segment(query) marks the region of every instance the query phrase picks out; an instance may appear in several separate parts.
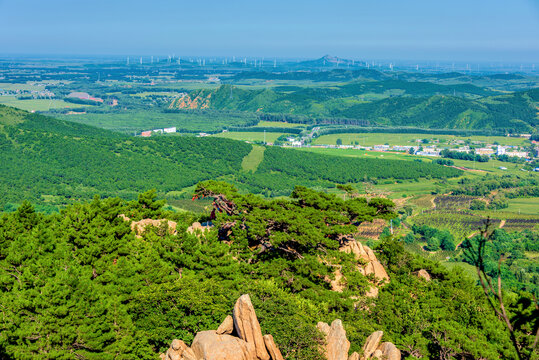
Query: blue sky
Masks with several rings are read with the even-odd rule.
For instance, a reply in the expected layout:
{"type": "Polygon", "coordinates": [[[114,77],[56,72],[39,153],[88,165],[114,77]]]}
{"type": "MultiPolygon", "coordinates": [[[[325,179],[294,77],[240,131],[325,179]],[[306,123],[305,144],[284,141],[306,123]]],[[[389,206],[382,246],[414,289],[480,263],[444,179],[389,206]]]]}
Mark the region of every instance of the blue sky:
{"type": "Polygon", "coordinates": [[[539,0],[387,0],[383,1],[307,0],[240,1],[190,0],[129,0],[0,0],[0,53],[5,54],[154,55],[218,56],[318,57],[327,53],[338,56],[361,59],[482,60],[539,62],[539,0]]]}

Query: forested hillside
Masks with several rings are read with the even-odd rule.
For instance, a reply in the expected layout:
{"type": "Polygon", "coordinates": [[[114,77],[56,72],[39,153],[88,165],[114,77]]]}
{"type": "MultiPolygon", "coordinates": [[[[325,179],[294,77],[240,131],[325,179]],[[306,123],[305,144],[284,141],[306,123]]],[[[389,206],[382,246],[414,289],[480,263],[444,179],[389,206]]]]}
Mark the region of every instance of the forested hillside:
{"type": "MultiPolygon", "coordinates": [[[[30,203],[24,203],[16,212],[0,216],[0,357],[16,359],[44,358],[125,359],[156,359],[176,337],[190,344],[195,332],[217,328],[241,293],[250,294],[264,333],[272,333],[286,360],[320,360],[318,321],[329,322],[341,318],[354,352],[373,331],[384,330],[384,340],[394,342],[406,359],[423,358],[435,359],[448,358],[517,359],[502,323],[494,316],[474,282],[458,269],[449,271],[436,263],[406,253],[401,244],[390,239],[376,246],[376,256],[388,273],[385,281],[360,273],[364,262],[355,258],[353,253],[341,251],[351,239],[355,224],[377,218],[388,219],[395,217],[391,201],[384,199],[352,199],[344,201],[334,196],[298,187],[289,200],[265,200],[253,195],[241,195],[227,183],[206,182],[198,185],[194,194],[214,199],[218,208],[213,228],[202,234],[185,230],[197,218],[190,214],[165,212],[153,192],[142,193],[136,201],[127,202],[116,198],[73,204],[59,214],[43,215],[35,212],[30,203]],[[176,224],[148,227],[136,236],[129,224],[144,218],[175,220],[176,224]],[[380,288],[377,298],[365,295],[374,284],[380,288]],[[419,270],[429,272],[430,282],[416,275],[419,270]]],[[[518,342],[526,347],[533,340],[529,330],[537,320],[530,302],[518,303],[516,298],[508,298],[507,310],[514,320],[518,342]]]]}
{"type": "Polygon", "coordinates": [[[197,138],[190,136],[164,136],[147,139],[123,135],[109,131],[0,106],[0,160],[3,165],[0,169],[0,206],[8,210],[26,198],[50,210],[77,200],[90,199],[96,194],[103,196],[118,196],[131,200],[136,194],[149,188],[155,188],[161,196],[171,198],[188,195],[181,191],[203,180],[219,178],[226,178],[238,184],[242,189],[270,195],[289,195],[295,185],[316,186],[323,188],[335,187],[335,183],[360,182],[366,179],[394,178],[399,179],[415,179],[419,177],[438,177],[457,176],[460,171],[437,165],[399,161],[346,159],[307,153],[289,149],[268,148],[259,168],[255,173],[242,171],[242,160],[252,151],[252,145],[242,142],[210,137],[197,138]],[[271,176],[278,171],[282,176],[271,176]]]}
{"type": "Polygon", "coordinates": [[[508,132],[530,132],[539,122],[536,106],[539,99],[539,90],[536,89],[504,95],[469,84],[441,85],[428,82],[410,82],[399,80],[386,80],[384,81],[358,81],[331,87],[312,87],[282,86],[274,89],[246,90],[230,85],[224,85],[215,90],[195,90],[185,97],[174,101],[168,106],[172,109],[193,108],[191,107],[256,112],[301,115],[321,118],[328,117],[354,119],[373,125],[402,126],[412,126],[428,128],[473,129],[499,129],[508,132]]]}
{"type": "Polygon", "coordinates": [[[162,194],[183,189],[205,179],[236,173],[241,167],[241,160],[251,151],[251,144],[224,139],[184,137],[145,139],[123,136],[116,133],[87,126],[18,111],[15,113],[22,122],[10,126],[13,110],[6,107],[0,107],[2,126],[0,130],[0,160],[3,165],[0,169],[0,188],[2,205],[11,202],[18,203],[25,199],[44,204],[64,204],[76,199],[90,199],[96,194],[103,196],[121,196],[125,198],[134,198],[138,192],[154,187],[162,194]]]}

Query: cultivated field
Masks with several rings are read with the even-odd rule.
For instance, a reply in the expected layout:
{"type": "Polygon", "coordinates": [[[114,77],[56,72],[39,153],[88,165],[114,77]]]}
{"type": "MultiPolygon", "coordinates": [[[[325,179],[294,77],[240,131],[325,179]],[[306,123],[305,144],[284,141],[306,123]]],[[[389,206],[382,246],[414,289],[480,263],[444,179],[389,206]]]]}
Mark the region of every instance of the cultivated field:
{"type": "Polygon", "coordinates": [[[464,137],[451,135],[415,134],[371,133],[344,133],[338,134],[322,135],[313,142],[315,144],[322,144],[335,145],[338,139],[342,140],[343,145],[348,145],[353,144],[357,141],[362,146],[369,146],[385,144],[394,145],[430,145],[419,143],[416,140],[428,139],[431,144],[436,139],[443,140],[447,143],[454,140],[459,140],[466,141],[466,140],[492,143],[497,142],[501,145],[517,145],[521,146],[526,144],[526,138],[519,138],[496,136],[489,137],[485,136],[476,136],[464,137]]]}

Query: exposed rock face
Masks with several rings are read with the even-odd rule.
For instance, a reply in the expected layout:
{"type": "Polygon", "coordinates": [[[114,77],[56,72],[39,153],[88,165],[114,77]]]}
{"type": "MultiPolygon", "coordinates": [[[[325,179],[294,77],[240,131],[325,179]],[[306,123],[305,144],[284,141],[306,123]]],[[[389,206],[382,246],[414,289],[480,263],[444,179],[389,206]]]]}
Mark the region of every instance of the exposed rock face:
{"type": "Polygon", "coordinates": [[[319,322],[317,325],[318,329],[325,334],[326,345],[323,349],[326,357],[329,360],[348,360],[348,352],[350,347],[350,343],[346,337],[346,332],[343,327],[341,320],[337,319],[332,322],[331,327],[327,323],[319,322]]]}
{"type": "Polygon", "coordinates": [[[239,338],[229,335],[218,335],[215,331],[209,330],[211,331],[203,331],[198,333],[193,341],[192,348],[197,360],[255,360],[256,358],[254,346],[239,338]]]}
{"type": "MultiPolygon", "coordinates": [[[[190,348],[183,341],[175,339],[165,354],[160,354],[160,360],[285,360],[271,335],[262,335],[256,314],[251,302],[249,295],[242,295],[237,301],[234,307],[233,316],[227,316],[216,332],[213,330],[197,332],[190,348]]],[[[362,350],[363,356],[356,352],[348,356],[350,344],[346,336],[346,332],[341,321],[337,319],[329,325],[323,322],[317,323],[317,328],[324,334],[325,344],[319,348],[326,360],[366,360],[370,359],[401,360],[401,354],[394,344],[387,342],[380,344],[383,334],[382,330],[372,334],[367,338],[362,350]]]]}
{"type": "Polygon", "coordinates": [[[166,360],[197,360],[197,359],[192,349],[187,346],[182,340],[174,339],[170,347],[165,354],[161,354],[161,359],[166,360]]]}
{"type": "Polygon", "coordinates": [[[257,359],[262,360],[269,360],[270,358],[265,345],[260,326],[250,299],[249,295],[245,294],[240,297],[235,304],[233,312],[234,328],[241,339],[254,346],[257,359]]]}
{"type": "Polygon", "coordinates": [[[363,347],[363,355],[359,358],[363,360],[373,359],[396,360],[401,360],[401,353],[399,349],[397,349],[395,345],[389,342],[380,343],[383,335],[383,331],[376,331],[367,338],[363,347]]]}
{"type": "Polygon", "coordinates": [[[263,338],[267,349],[270,355],[272,360],[284,360],[284,359],[279,349],[276,345],[275,343],[272,335],[264,335],[263,338]]]}
{"type": "Polygon", "coordinates": [[[332,291],[341,292],[343,292],[344,287],[342,283],[342,280],[343,276],[341,270],[341,266],[337,266],[335,273],[335,278],[334,280],[330,280],[330,283],[332,291]]]}
{"type": "Polygon", "coordinates": [[[232,334],[232,333],[234,329],[234,324],[232,316],[228,315],[223,322],[218,328],[216,332],[219,335],[228,334],[232,334]]]}
{"type": "Polygon", "coordinates": [[[192,225],[187,228],[187,232],[192,233],[202,232],[202,233],[210,229],[212,227],[210,226],[204,226],[199,222],[194,222],[192,225]]]}
{"type": "Polygon", "coordinates": [[[431,277],[429,273],[424,269],[422,269],[418,271],[417,274],[418,277],[422,278],[428,282],[431,281],[431,277]]]}
{"type": "MultiPolygon", "coordinates": [[[[388,282],[390,279],[385,269],[375,256],[373,250],[357,241],[350,241],[339,250],[349,253],[354,254],[356,259],[367,263],[364,265],[358,265],[358,269],[363,275],[367,276],[372,274],[376,279],[370,283],[374,284],[366,293],[367,297],[378,297],[378,285],[383,282],[388,282]]],[[[334,284],[332,283],[332,289],[334,284]]]]}
{"type": "Polygon", "coordinates": [[[377,298],[379,293],[379,289],[377,287],[373,286],[372,285],[366,293],[365,296],[373,298],[377,298]]]}
{"type": "Polygon", "coordinates": [[[384,280],[389,281],[389,277],[385,269],[378,260],[374,254],[373,250],[357,241],[351,241],[340,250],[349,253],[353,253],[357,259],[361,259],[368,263],[362,268],[365,275],[373,274],[379,280],[384,280]]]}
{"type": "Polygon", "coordinates": [[[363,347],[363,354],[365,359],[367,359],[377,350],[383,335],[383,331],[376,331],[367,338],[365,343],[363,347]]]}
{"type": "Polygon", "coordinates": [[[395,345],[389,342],[385,342],[380,345],[379,350],[381,350],[383,358],[389,360],[400,360],[401,358],[401,354],[400,350],[397,349],[395,345]]]}
{"type": "MultiPolygon", "coordinates": [[[[136,235],[140,237],[145,230],[146,226],[153,226],[159,228],[165,223],[167,224],[168,232],[173,235],[177,233],[176,229],[177,223],[173,221],[166,219],[143,219],[139,221],[132,221],[130,226],[133,232],[134,231],[136,235]]],[[[122,218],[125,221],[130,221],[130,218],[123,214],[120,214],[118,217],[122,218]]]]}

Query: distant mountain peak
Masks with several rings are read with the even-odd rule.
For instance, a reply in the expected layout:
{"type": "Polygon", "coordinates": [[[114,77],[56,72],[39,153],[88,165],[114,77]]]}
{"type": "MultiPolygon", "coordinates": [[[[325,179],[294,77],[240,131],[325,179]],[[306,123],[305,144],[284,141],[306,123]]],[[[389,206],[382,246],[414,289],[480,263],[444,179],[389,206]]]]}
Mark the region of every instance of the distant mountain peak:
{"type": "Polygon", "coordinates": [[[329,62],[332,63],[347,63],[352,61],[350,60],[344,59],[334,56],[327,54],[318,60],[329,62]]]}

